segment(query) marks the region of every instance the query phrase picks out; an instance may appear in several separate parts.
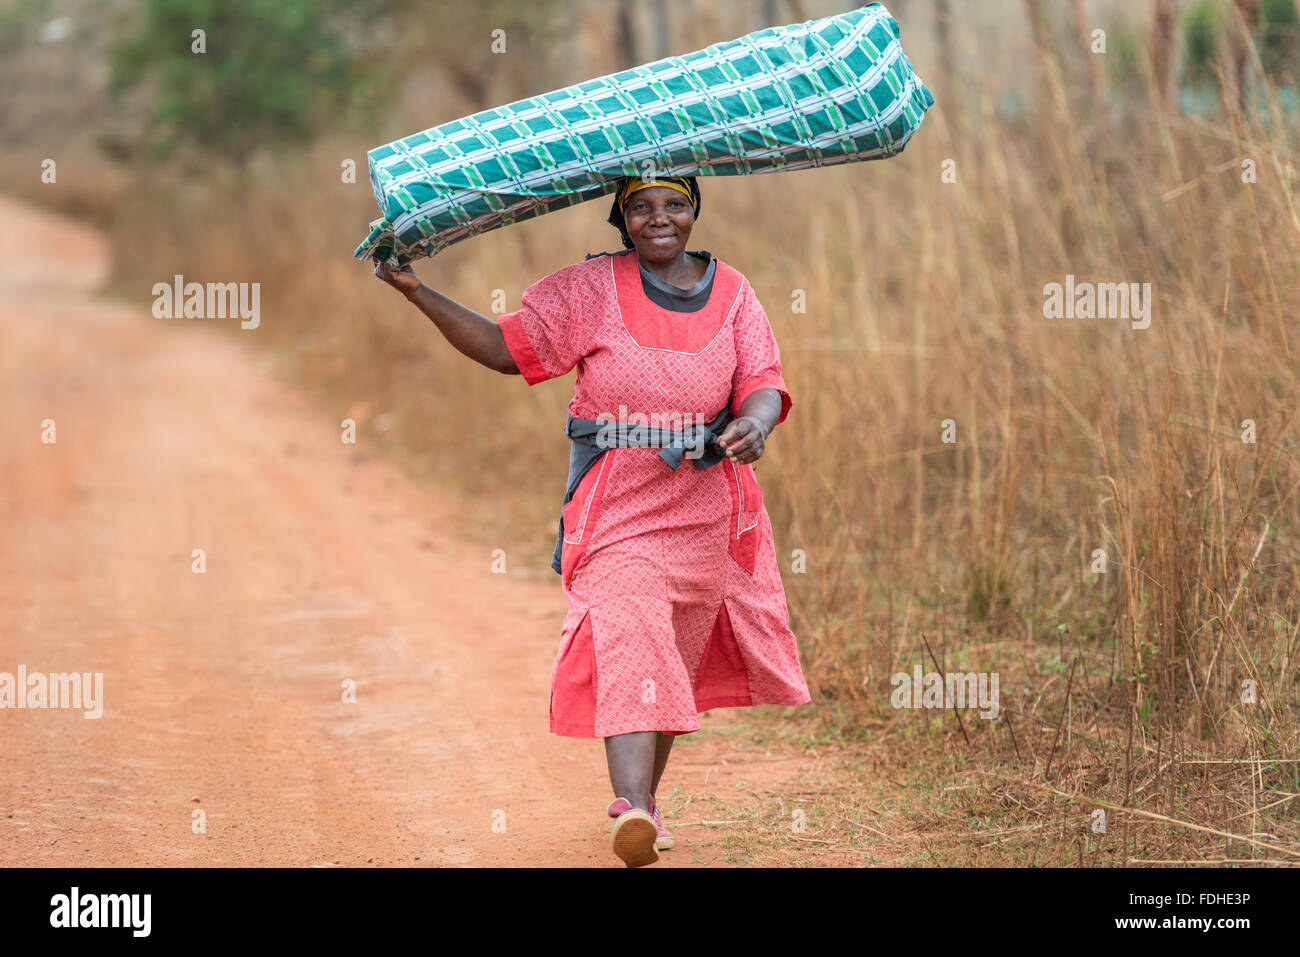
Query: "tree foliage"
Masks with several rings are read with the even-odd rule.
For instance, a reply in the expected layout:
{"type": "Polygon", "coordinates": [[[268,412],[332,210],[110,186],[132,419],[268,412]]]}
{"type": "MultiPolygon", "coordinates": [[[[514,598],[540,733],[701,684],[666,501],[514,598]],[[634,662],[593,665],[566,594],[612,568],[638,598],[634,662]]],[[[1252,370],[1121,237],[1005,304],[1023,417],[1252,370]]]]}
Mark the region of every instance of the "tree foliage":
{"type": "Polygon", "coordinates": [[[379,5],[373,0],[184,0],[142,0],[130,14],[110,52],[110,88],[116,95],[145,84],[150,90],[150,122],[146,137],[157,155],[164,157],[191,146],[243,166],[258,148],[306,143],[341,112],[359,105],[355,90],[369,86],[361,74],[365,52],[360,41],[368,34],[367,19],[379,5]],[[195,52],[195,30],[202,30],[206,52],[195,52]]]}

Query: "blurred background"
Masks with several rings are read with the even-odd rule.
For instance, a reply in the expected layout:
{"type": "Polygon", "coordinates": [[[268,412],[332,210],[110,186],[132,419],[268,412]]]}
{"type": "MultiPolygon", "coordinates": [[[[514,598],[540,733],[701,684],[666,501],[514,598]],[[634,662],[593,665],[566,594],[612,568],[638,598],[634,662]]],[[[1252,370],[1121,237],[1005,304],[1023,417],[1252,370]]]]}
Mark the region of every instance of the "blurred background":
{"type": "MultiPolygon", "coordinates": [[[[995,811],[1020,815],[1028,835],[982,851],[982,861],[1081,863],[1115,859],[1104,837],[1047,836],[1074,791],[1217,828],[1268,834],[1295,847],[1297,653],[1300,649],[1300,322],[1300,214],[1296,206],[1300,5],[1296,0],[892,0],[905,50],[937,101],[904,154],[887,162],[703,182],[704,208],[692,239],[749,276],[773,323],[795,407],[758,467],[822,740],[887,742],[878,764],[938,785],[957,768],[1016,767],[1020,781],[936,800],[934,813],[980,819],[995,811]],[[1000,672],[1004,720],[955,722],[951,712],[902,718],[889,704],[889,675],[922,663],[927,670],[1000,672]],[[1044,318],[1043,287],[1070,274],[1082,281],[1152,283],[1153,322],[1142,331],[1121,320],[1044,318]],[[945,419],[955,422],[957,442],[941,441],[945,419]]],[[[309,391],[331,417],[353,416],[369,441],[427,483],[465,497],[461,533],[508,550],[515,571],[546,582],[569,450],[561,434],[571,379],[529,388],[468,362],[350,253],[378,214],[366,177],[366,150],[476,111],[757,30],[852,8],[830,0],[480,0],[470,3],[357,0],[2,0],[0,21],[0,166],[4,195],[86,221],[108,236],[112,261],[105,294],[148,311],[152,284],[172,277],[262,283],[262,322],[255,334],[216,324],[263,357],[265,373],[309,391]],[[189,51],[193,28],[206,29],[206,56],[189,51]],[[58,160],[58,185],[41,182],[45,159],[58,160]],[[493,30],[504,30],[506,52],[492,52],[493,30]]],[[[426,283],[488,316],[499,288],[510,312],[529,283],[592,252],[621,248],[601,200],[474,238],[414,267],[426,283]]],[[[1250,857],[1257,850],[1152,819],[1125,834],[1128,857],[1250,857]]]]}

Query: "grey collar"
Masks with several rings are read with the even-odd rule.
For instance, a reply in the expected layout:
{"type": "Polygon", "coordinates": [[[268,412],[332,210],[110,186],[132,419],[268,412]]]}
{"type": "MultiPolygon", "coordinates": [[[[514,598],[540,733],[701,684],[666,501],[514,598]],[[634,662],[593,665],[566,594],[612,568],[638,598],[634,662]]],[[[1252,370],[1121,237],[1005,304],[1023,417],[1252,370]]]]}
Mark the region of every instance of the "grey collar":
{"type": "Polygon", "coordinates": [[[716,262],[708,250],[688,251],[687,255],[692,255],[706,260],[707,264],[706,270],[702,278],[691,289],[685,289],[663,279],[647,270],[638,258],[638,265],[643,279],[661,291],[677,298],[691,298],[700,294],[711,285],[716,269],[716,262]]]}

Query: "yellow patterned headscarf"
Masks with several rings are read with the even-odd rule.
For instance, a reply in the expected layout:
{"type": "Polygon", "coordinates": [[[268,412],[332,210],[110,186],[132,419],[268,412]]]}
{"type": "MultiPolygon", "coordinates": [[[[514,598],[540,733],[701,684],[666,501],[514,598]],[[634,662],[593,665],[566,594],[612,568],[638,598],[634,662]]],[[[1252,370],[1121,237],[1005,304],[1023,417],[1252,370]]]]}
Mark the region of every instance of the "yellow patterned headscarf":
{"type": "Polygon", "coordinates": [[[619,210],[624,211],[631,195],[643,188],[660,186],[676,190],[686,196],[691,202],[693,210],[698,214],[698,207],[685,178],[672,177],[646,180],[639,177],[631,177],[625,183],[618,193],[619,210]]]}

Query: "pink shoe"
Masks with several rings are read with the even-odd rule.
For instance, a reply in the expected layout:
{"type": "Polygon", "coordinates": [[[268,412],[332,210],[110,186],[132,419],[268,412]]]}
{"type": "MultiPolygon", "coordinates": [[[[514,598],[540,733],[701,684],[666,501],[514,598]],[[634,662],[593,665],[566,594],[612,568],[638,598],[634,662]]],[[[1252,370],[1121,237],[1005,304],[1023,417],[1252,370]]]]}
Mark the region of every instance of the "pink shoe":
{"type": "MultiPolygon", "coordinates": [[[[674,848],[674,840],[672,834],[663,826],[661,812],[651,794],[650,801],[650,809],[657,831],[655,850],[670,850],[674,848]]],[[[612,801],[607,810],[608,816],[615,818],[631,809],[632,805],[624,798],[619,797],[612,801]]]]}
{"type": "Polygon", "coordinates": [[[617,806],[625,809],[618,813],[611,829],[611,845],[614,852],[629,868],[642,867],[656,862],[659,858],[656,848],[657,838],[657,827],[652,816],[645,811],[631,806],[625,799],[619,798],[610,805],[611,811],[617,806]]]}

